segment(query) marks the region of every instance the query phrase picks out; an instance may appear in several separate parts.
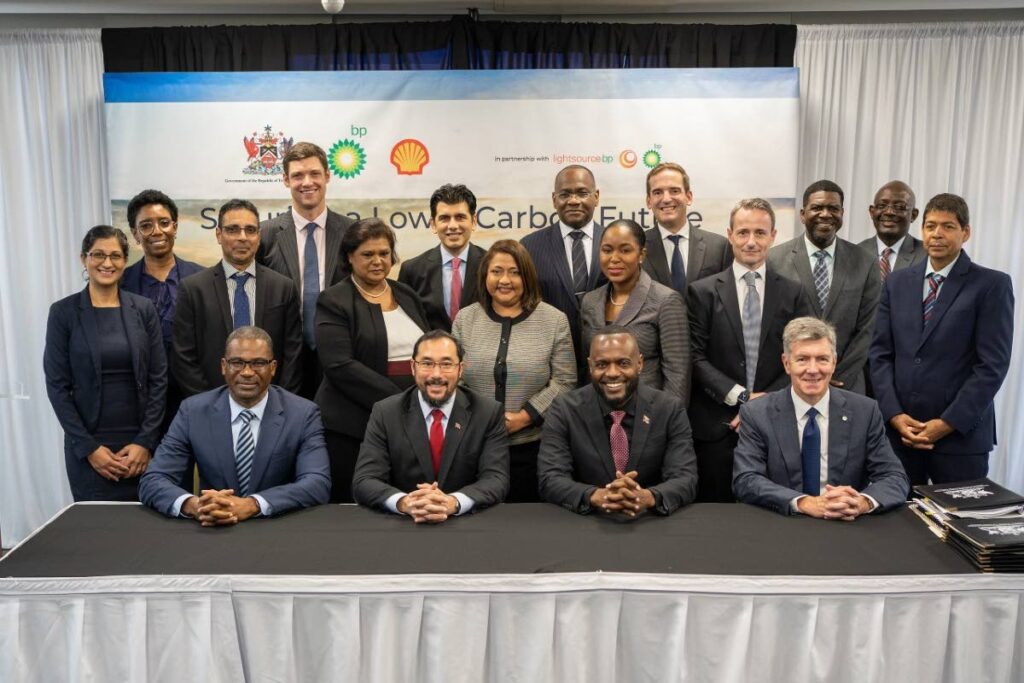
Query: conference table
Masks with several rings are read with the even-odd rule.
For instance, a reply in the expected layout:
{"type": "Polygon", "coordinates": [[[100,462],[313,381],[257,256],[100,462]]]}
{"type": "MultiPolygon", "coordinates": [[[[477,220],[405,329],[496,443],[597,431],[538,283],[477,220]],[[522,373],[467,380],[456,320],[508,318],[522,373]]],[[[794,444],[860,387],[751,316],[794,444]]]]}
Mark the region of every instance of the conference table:
{"type": "Polygon", "coordinates": [[[630,522],[599,515],[581,516],[547,504],[502,505],[432,526],[350,505],[325,506],[224,528],[203,528],[190,519],[168,519],[137,504],[72,504],[0,561],[0,680],[78,681],[762,681],[1024,681],[1024,575],[981,575],[905,508],[847,523],[786,516],[744,505],[694,504],[669,517],[647,516],[630,522]]]}

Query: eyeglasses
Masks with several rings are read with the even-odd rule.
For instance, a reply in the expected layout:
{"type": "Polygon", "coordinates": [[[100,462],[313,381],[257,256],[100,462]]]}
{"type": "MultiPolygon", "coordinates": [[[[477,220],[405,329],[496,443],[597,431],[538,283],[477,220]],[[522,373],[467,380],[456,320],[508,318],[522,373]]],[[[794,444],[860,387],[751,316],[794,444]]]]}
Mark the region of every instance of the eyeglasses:
{"type": "Polygon", "coordinates": [[[146,220],[139,223],[137,228],[140,233],[144,235],[151,235],[158,226],[161,231],[167,231],[175,225],[175,222],[167,218],[163,218],[158,220],[146,220]]]}
{"type": "Polygon", "coordinates": [[[104,263],[108,258],[114,266],[121,263],[125,260],[125,255],[119,252],[107,253],[100,251],[95,251],[91,252],[88,252],[87,255],[93,264],[99,265],[104,263]]]}
{"type": "Polygon", "coordinates": [[[590,197],[593,193],[586,189],[579,189],[577,190],[564,190],[557,193],[556,196],[560,201],[568,201],[574,196],[583,202],[590,197]]]}
{"type": "Polygon", "coordinates": [[[446,373],[451,372],[459,367],[461,363],[448,360],[437,362],[432,360],[416,361],[412,361],[420,368],[429,372],[437,368],[446,373]]]}
{"type": "Polygon", "coordinates": [[[256,226],[245,226],[245,227],[233,225],[221,227],[222,232],[230,236],[236,237],[243,233],[248,237],[255,237],[259,232],[259,228],[256,226]]]}
{"type": "Polygon", "coordinates": [[[909,208],[907,204],[901,203],[888,204],[884,203],[874,204],[875,209],[880,212],[890,209],[895,212],[900,213],[906,213],[909,208]]]}
{"type": "Polygon", "coordinates": [[[247,366],[252,368],[255,371],[259,372],[267,368],[274,360],[260,359],[246,360],[238,358],[226,359],[226,361],[229,367],[236,372],[242,372],[247,366]]]}

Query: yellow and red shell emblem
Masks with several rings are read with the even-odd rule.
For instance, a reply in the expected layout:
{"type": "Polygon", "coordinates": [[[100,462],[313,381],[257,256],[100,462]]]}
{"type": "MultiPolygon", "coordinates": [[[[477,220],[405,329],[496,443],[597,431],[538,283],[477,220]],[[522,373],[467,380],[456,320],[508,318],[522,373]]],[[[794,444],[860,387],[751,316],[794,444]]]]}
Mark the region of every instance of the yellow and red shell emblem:
{"type": "Polygon", "coordinates": [[[423,143],[415,139],[404,139],[395,144],[390,155],[390,161],[396,168],[399,175],[417,175],[422,174],[423,168],[429,161],[429,152],[423,143]]]}

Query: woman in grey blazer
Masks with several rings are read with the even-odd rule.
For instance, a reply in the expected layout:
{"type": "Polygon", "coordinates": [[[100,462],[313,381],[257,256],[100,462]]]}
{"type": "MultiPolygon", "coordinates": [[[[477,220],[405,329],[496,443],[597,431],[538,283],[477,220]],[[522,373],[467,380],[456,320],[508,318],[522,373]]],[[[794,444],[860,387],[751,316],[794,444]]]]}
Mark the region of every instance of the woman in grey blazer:
{"type": "Polygon", "coordinates": [[[653,280],[641,267],[646,254],[646,237],[642,228],[632,220],[620,219],[607,226],[602,235],[600,246],[600,267],[609,283],[586,294],[581,302],[581,328],[584,350],[588,350],[591,340],[600,329],[611,323],[626,326],[636,336],[643,359],[641,379],[647,385],[671,393],[688,403],[690,383],[690,355],[687,316],[684,300],[677,292],[653,280]]]}
{"type": "Polygon", "coordinates": [[[530,255],[516,240],[500,240],[491,247],[482,259],[478,275],[479,302],[460,310],[453,323],[452,332],[465,348],[465,366],[462,382],[470,391],[493,398],[504,405],[510,448],[510,490],[506,502],[539,502],[537,479],[537,459],[544,413],[557,395],[575,388],[577,379],[575,359],[568,320],[561,311],[541,301],[539,281],[530,255]]]}

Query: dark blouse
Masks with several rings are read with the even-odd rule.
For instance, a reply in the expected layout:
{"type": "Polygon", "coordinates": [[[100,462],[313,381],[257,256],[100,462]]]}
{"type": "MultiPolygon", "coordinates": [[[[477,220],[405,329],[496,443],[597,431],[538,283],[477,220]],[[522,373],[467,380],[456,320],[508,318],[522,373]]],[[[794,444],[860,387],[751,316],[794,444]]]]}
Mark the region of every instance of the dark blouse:
{"type": "Polygon", "coordinates": [[[121,308],[95,308],[100,348],[101,374],[102,385],[101,394],[97,399],[100,403],[100,414],[95,436],[104,445],[125,444],[135,439],[140,427],[140,419],[137,401],[136,384],[132,362],[131,350],[121,314],[121,308]]]}

